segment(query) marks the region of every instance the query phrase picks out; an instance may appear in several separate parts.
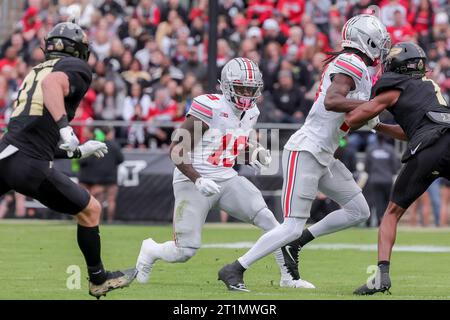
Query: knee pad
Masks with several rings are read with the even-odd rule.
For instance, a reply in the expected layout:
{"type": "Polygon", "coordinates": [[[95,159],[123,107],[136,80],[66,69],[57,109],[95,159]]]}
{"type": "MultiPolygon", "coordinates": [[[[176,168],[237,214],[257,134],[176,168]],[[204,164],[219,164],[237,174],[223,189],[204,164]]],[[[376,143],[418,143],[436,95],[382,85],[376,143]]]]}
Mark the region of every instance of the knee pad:
{"type": "Polygon", "coordinates": [[[257,213],[252,222],[255,226],[261,229],[265,232],[266,232],[274,228],[279,225],[279,224],[274,215],[267,207],[265,207],[257,213]]]}
{"type": "Polygon", "coordinates": [[[364,222],[365,221],[369,218],[370,214],[370,210],[368,205],[367,202],[362,194],[363,193],[359,193],[347,203],[343,206],[343,208],[351,217],[355,222],[356,223],[364,222]]]}
{"type": "Polygon", "coordinates": [[[184,262],[188,260],[193,257],[196,253],[197,249],[192,248],[180,247],[182,248],[177,248],[177,262],[184,262]]]}

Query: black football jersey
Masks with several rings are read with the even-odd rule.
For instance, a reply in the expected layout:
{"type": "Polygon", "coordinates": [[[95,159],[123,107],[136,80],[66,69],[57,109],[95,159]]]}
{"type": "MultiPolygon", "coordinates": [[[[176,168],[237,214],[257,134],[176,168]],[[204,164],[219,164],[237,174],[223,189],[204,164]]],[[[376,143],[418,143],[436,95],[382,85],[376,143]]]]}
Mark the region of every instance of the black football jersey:
{"type": "Polygon", "coordinates": [[[86,62],[78,58],[66,57],[46,61],[34,67],[25,78],[13,106],[13,110],[10,121],[8,125],[8,130],[3,139],[6,143],[14,145],[20,150],[31,157],[43,160],[53,160],[55,152],[60,138],[58,126],[45,106],[43,100],[42,81],[46,76],[52,72],[64,72],[68,77],[70,85],[70,92],[64,99],[65,107],[69,121],[73,120],[77,108],[89,87],[92,79],[92,73],[90,68],[86,62]]]}
{"type": "Polygon", "coordinates": [[[406,134],[408,139],[408,149],[404,154],[402,160],[404,162],[421,150],[431,145],[439,139],[445,131],[450,128],[449,124],[433,122],[427,115],[428,112],[450,113],[450,109],[441,93],[438,85],[432,80],[425,77],[421,78],[417,78],[392,72],[387,72],[382,75],[373,88],[372,93],[373,96],[387,90],[397,89],[402,91],[396,104],[387,109],[393,115],[395,120],[402,128],[406,134]]]}

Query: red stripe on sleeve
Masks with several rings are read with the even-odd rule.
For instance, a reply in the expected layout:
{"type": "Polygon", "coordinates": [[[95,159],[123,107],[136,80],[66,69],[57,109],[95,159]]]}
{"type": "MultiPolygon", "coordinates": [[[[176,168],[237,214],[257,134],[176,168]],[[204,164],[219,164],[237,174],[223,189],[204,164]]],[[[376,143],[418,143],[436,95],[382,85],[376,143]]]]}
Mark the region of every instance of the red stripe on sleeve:
{"type": "Polygon", "coordinates": [[[360,78],[362,77],[362,72],[358,70],[358,69],[351,65],[350,64],[338,59],[336,62],[336,64],[343,68],[348,70],[355,74],[360,78]]]}

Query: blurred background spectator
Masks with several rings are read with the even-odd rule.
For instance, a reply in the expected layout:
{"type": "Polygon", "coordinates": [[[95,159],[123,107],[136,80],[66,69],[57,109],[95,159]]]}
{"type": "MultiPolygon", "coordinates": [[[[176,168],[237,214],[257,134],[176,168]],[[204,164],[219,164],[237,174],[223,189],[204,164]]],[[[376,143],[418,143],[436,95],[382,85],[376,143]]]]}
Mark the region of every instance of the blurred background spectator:
{"type": "Polygon", "coordinates": [[[400,161],[396,154],[392,145],[388,143],[387,139],[381,135],[377,135],[376,142],[370,145],[366,150],[365,167],[368,177],[367,187],[371,195],[371,207],[375,209],[376,223],[377,227],[381,222],[382,218],[389,202],[391,189],[393,184],[394,177],[397,173],[400,166],[400,161]]]}

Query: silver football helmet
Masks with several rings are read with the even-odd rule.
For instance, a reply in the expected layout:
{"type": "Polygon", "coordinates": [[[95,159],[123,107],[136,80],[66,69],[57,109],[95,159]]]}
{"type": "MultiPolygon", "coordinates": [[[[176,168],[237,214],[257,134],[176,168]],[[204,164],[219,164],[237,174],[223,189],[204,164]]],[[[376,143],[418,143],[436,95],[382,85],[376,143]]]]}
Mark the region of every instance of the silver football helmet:
{"type": "Polygon", "coordinates": [[[249,59],[239,57],[233,59],[226,63],[222,70],[221,74],[220,87],[226,99],[238,109],[244,111],[255,106],[255,102],[260,95],[263,87],[262,73],[261,73],[257,64],[249,59]]]}
{"type": "Polygon", "coordinates": [[[391,40],[386,28],[376,16],[367,14],[363,14],[352,17],[344,25],[342,31],[342,47],[348,47],[357,49],[365,54],[374,62],[379,61],[383,62],[389,52],[391,45],[391,40]]]}

